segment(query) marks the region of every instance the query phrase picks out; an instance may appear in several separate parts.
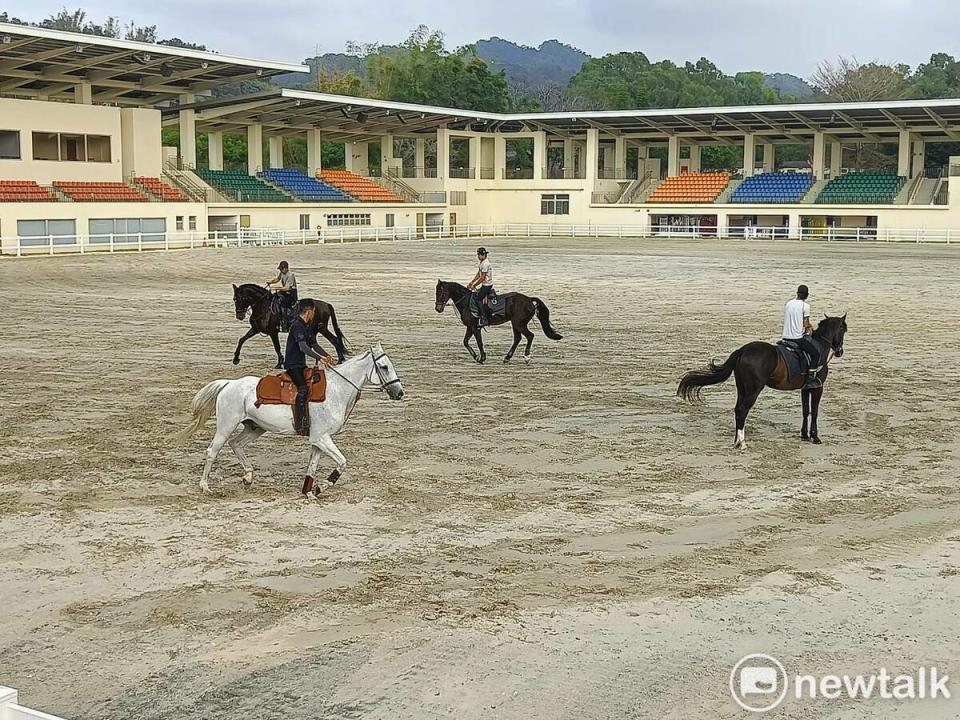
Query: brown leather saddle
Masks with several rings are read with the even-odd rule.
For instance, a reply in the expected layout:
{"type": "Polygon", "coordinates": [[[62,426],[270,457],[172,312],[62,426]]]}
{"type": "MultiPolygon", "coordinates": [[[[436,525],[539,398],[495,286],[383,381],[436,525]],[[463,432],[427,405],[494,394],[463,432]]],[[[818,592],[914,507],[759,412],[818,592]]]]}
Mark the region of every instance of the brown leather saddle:
{"type": "MultiPolygon", "coordinates": [[[[264,376],[259,380],[256,390],[257,399],[255,403],[256,408],[266,404],[281,404],[293,406],[296,399],[297,387],[286,372],[281,374],[264,376]]],[[[310,389],[309,396],[309,402],[321,402],[325,401],[326,385],[326,375],[323,369],[316,367],[305,370],[305,378],[310,389]]]]}

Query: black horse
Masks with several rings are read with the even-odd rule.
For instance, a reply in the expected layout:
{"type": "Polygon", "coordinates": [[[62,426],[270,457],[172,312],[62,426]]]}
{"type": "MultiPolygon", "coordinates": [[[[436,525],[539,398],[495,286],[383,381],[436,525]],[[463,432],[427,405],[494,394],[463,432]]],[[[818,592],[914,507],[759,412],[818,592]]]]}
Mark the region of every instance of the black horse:
{"type": "MultiPolygon", "coordinates": [[[[249,308],[250,314],[249,320],[251,329],[239,339],[233,359],[233,364],[239,364],[241,348],[248,339],[259,333],[270,335],[278,358],[276,368],[281,368],[283,360],[279,341],[280,317],[274,306],[270,292],[262,286],[254,284],[244,284],[239,286],[233,285],[235,309],[237,319],[243,321],[249,308]]],[[[346,358],[346,341],[339,327],[333,306],[323,301],[312,300],[316,310],[314,318],[314,329],[323,335],[335,348],[340,363],[346,358]],[[328,329],[328,322],[333,326],[333,334],[328,329]]]]}
{"type": "MultiPolygon", "coordinates": [[[[788,368],[774,345],[759,341],[749,343],[734,351],[721,366],[712,361],[705,370],[691,371],[681,378],[676,395],[686,400],[701,400],[701,387],[722,383],[734,373],[738,396],[735,408],[736,433],[734,447],[746,448],[744,429],[747,416],[765,386],[780,390],[802,390],[802,405],[803,417],[801,438],[820,445],[817,424],[818,410],[823,391],[823,384],[828,375],[829,356],[825,357],[823,366],[818,375],[820,387],[813,389],[802,389],[804,382],[803,373],[792,381],[788,379],[788,368]],[[808,417],[811,425],[808,434],[808,417]]],[[[844,337],[847,330],[846,315],[839,317],[825,317],[812,335],[822,349],[842,358],[844,337]]]]}
{"type": "MultiPolygon", "coordinates": [[[[563,337],[550,325],[548,307],[538,297],[529,297],[520,293],[508,293],[501,296],[506,302],[504,314],[492,317],[489,324],[496,325],[511,322],[514,336],[513,344],[502,361],[508,362],[515,353],[522,335],[526,340],[524,355],[525,362],[529,362],[534,335],[528,325],[535,315],[539,319],[544,333],[550,339],[559,341],[563,337]]],[[[448,301],[452,300],[460,315],[460,319],[466,328],[463,345],[478,363],[485,362],[486,356],[477,319],[472,314],[469,309],[470,292],[466,287],[455,282],[438,280],[436,288],[436,312],[442,313],[448,301]],[[479,356],[469,344],[471,335],[475,338],[479,351],[479,356]]]]}

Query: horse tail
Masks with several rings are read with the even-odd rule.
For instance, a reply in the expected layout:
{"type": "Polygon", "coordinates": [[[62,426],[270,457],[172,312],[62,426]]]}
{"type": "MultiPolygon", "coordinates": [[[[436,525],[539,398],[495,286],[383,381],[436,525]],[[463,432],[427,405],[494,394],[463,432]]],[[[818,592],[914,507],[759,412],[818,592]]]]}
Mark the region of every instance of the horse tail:
{"type": "Polygon", "coordinates": [[[543,331],[547,338],[554,340],[561,340],[563,336],[558,333],[552,326],[549,319],[549,309],[543,301],[536,297],[531,296],[530,299],[534,305],[536,314],[542,327],[543,331]]]}
{"type": "Polygon", "coordinates": [[[336,314],[334,307],[330,304],[330,317],[335,336],[337,337],[340,344],[344,351],[349,350],[349,342],[343,334],[338,324],[336,314]]]}
{"type": "Polygon", "coordinates": [[[173,436],[174,441],[181,442],[186,440],[199,431],[215,411],[217,398],[222,391],[232,380],[220,379],[211,382],[204,386],[194,397],[191,403],[192,418],[188,427],[173,436]]]}
{"type": "Polygon", "coordinates": [[[714,361],[710,362],[706,369],[691,371],[684,375],[679,384],[676,395],[687,401],[701,401],[701,387],[718,384],[727,380],[733,372],[740,358],[742,349],[738,349],[731,354],[723,364],[717,365],[714,361]]]}

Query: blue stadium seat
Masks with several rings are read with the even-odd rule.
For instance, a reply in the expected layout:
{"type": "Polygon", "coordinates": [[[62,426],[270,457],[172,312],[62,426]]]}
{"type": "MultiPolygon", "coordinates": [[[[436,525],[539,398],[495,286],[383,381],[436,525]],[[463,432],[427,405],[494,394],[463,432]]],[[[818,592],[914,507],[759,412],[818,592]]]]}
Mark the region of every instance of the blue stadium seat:
{"type": "Polygon", "coordinates": [[[754,204],[784,204],[800,202],[813,184],[813,175],[802,173],[764,173],[746,178],[736,189],[731,197],[731,203],[754,204]]]}
{"type": "Polygon", "coordinates": [[[353,198],[333,187],[292,168],[272,168],[259,173],[259,176],[302,200],[314,202],[334,202],[338,203],[353,202],[353,198]]]}

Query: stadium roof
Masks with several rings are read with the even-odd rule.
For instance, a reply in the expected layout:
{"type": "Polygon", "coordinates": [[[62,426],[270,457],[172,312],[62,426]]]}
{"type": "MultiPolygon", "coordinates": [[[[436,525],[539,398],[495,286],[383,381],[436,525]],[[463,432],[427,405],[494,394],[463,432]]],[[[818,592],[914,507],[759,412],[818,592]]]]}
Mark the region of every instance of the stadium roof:
{"type": "Polygon", "coordinates": [[[310,72],[304,65],[250,59],[150,43],[137,42],[0,22],[0,95],[70,97],[78,84],[87,82],[92,85],[93,102],[128,103],[144,105],[162,103],[185,93],[202,93],[227,83],[281,74],[310,72]]]}
{"type": "MultiPolygon", "coordinates": [[[[823,132],[840,141],[896,142],[903,128],[928,141],[960,141],[960,99],[841,103],[814,103],[728,107],[502,114],[375,100],[285,89],[263,93],[194,103],[198,128],[208,130],[239,130],[252,123],[262,123],[266,132],[280,134],[318,128],[331,140],[358,139],[386,134],[408,135],[430,132],[445,124],[448,128],[509,132],[540,129],[561,136],[582,137],[590,127],[615,135],[655,142],[676,136],[690,143],[734,143],[748,133],[756,135],[761,142],[807,142],[817,132],[823,132]]],[[[176,122],[176,108],[164,110],[167,124],[176,122]]]]}

